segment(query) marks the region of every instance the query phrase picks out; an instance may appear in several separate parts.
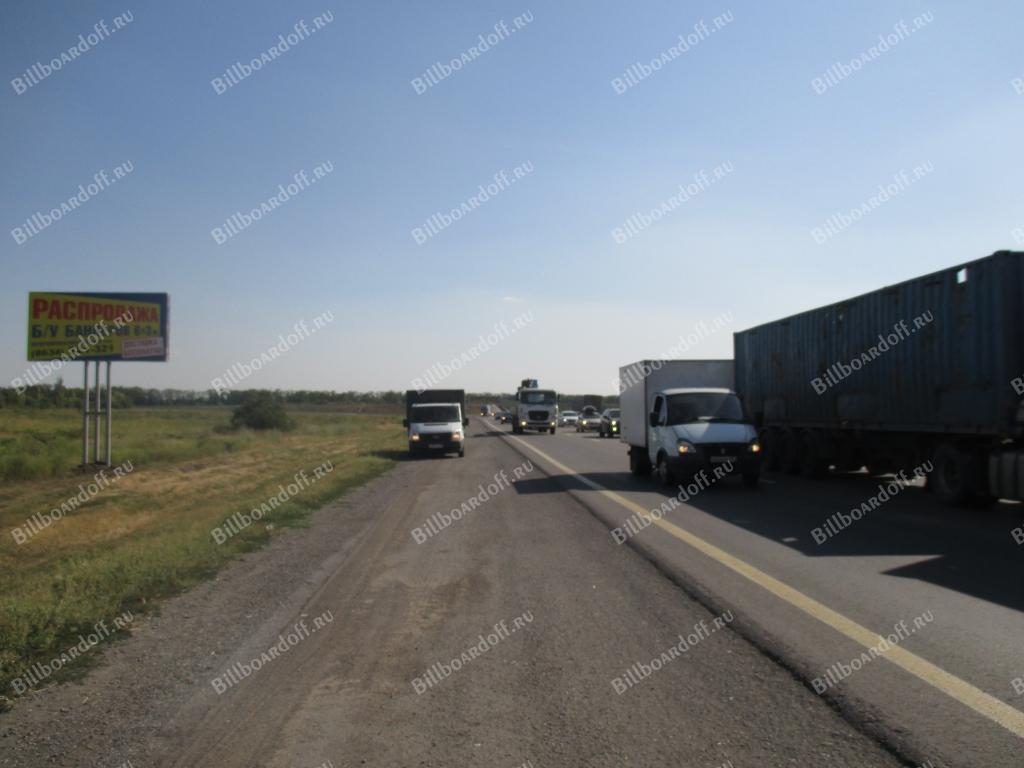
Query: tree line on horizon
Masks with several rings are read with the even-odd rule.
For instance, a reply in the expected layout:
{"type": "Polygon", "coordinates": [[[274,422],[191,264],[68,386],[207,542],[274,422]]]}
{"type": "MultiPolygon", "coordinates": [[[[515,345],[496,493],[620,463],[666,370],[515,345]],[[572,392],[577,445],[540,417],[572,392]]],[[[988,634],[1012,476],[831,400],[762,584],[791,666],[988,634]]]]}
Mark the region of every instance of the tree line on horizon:
{"type": "MultiPolygon", "coordinates": [[[[373,391],[356,391],[239,389],[220,393],[213,389],[203,391],[172,388],[153,388],[114,386],[111,391],[114,409],[134,407],[240,405],[255,397],[271,397],[287,405],[359,405],[398,406],[404,403],[405,391],[399,390],[373,391]]],[[[67,387],[61,378],[54,383],[28,386],[22,389],[11,387],[0,387],[0,407],[63,408],[81,408],[83,393],[82,387],[67,387]]],[[[513,393],[482,392],[478,393],[467,393],[467,400],[475,404],[492,404],[506,407],[516,399],[513,393]]],[[[582,403],[583,395],[562,394],[558,397],[563,408],[578,408],[582,403]]],[[[605,397],[606,404],[613,405],[618,399],[613,397],[605,397]]],[[[90,398],[94,396],[90,389],[90,398]]]]}

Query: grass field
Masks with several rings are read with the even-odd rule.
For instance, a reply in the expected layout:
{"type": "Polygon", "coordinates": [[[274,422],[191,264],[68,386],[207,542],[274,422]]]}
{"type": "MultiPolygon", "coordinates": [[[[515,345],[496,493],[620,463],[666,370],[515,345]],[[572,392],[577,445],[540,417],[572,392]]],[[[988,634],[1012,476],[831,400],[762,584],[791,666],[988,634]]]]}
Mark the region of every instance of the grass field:
{"type": "Polygon", "coordinates": [[[225,407],[131,409],[115,413],[113,464],[123,466],[120,478],[108,470],[105,482],[75,469],[80,449],[80,416],[72,410],[0,410],[0,695],[13,696],[11,684],[36,662],[50,661],[91,633],[99,621],[110,622],[127,610],[137,617],[158,598],[174,594],[208,577],[230,559],[267,541],[277,527],[301,524],[307,513],[386,470],[406,443],[398,415],[347,415],[329,410],[290,410],[296,428],[287,432],[226,431],[231,411],[225,407]],[[285,498],[268,516],[218,545],[210,531],[237,513],[247,513],[273,496],[285,498]],[[85,502],[65,514],[51,514],[75,497],[85,502]],[[295,475],[304,470],[308,483],[295,484],[295,475]],[[281,493],[291,484],[296,494],[281,493]]]}

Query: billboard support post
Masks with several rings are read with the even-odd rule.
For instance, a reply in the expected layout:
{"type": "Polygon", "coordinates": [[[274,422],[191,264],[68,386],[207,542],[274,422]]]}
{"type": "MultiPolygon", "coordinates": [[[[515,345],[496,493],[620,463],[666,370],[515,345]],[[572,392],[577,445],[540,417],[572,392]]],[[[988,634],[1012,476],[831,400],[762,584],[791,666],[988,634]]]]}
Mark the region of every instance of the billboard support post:
{"type": "Polygon", "coordinates": [[[112,446],[111,442],[112,428],[112,395],[111,372],[112,362],[107,360],[106,367],[106,435],[105,440],[106,460],[105,462],[108,467],[112,466],[112,446]]]}
{"type": "Polygon", "coordinates": [[[100,420],[101,414],[100,364],[97,360],[94,373],[94,391],[95,405],[93,414],[95,421],[95,428],[93,438],[93,462],[99,464],[101,432],[101,424],[100,420]]]}
{"type": "Polygon", "coordinates": [[[83,470],[88,464],[89,417],[89,360],[83,361],[84,368],[83,391],[82,416],[82,464],[83,470]]]}

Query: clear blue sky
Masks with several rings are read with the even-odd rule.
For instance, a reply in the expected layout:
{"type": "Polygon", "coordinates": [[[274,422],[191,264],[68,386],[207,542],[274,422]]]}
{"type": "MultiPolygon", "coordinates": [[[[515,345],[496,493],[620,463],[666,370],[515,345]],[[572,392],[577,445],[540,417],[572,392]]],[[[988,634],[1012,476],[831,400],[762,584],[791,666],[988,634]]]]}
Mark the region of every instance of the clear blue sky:
{"type": "MultiPolygon", "coordinates": [[[[1024,100],[1011,83],[1024,75],[1021,3],[885,2],[864,3],[620,2],[240,2],[48,4],[15,0],[0,7],[0,212],[0,379],[5,384],[25,369],[26,294],[31,290],[167,291],[171,296],[171,362],[115,365],[115,383],[205,389],[224,369],[269,347],[296,322],[333,310],[335,322],[247,381],[244,386],[337,389],[403,389],[433,363],[456,357],[496,323],[529,311],[533,322],[445,382],[470,389],[510,389],[524,375],[565,391],[609,391],[618,365],[659,354],[700,322],[731,312],[732,325],[702,341],[687,357],[732,356],[730,332],[1015,245],[1011,231],[1024,225],[1024,189],[1021,185],[1024,100]],[[221,246],[209,232],[236,211],[256,207],[296,173],[332,161],[334,172],[221,246]],[[20,246],[9,233],[35,212],[58,206],[98,172],[128,160],[135,171],[20,246]],[[532,162],[534,171],[422,246],[410,234],[433,213],[457,207],[497,172],[532,162]],[[726,162],[733,172],[620,246],[610,233],[638,211],[653,210],[697,173],[726,162]],[[820,246],[810,233],[836,212],[856,208],[894,175],[928,162],[935,170],[820,246]],[[248,61],[326,10],[335,20],[220,96],[209,83],[236,61],[248,61]],[[495,26],[532,11],[533,21],[421,95],[409,83],[436,62],[454,59],[495,26]],[[655,59],[695,26],[731,10],[733,20],[620,96],[610,83],[635,62],[655,59]],[[48,61],[127,9],[134,21],[19,96],[10,82],[38,61],[48,61]],[[930,12],[934,19],[820,96],[810,84],[836,62],[856,59],[897,23],[930,12]]],[[[65,377],[77,383],[81,366],[75,363],[65,377]]]]}

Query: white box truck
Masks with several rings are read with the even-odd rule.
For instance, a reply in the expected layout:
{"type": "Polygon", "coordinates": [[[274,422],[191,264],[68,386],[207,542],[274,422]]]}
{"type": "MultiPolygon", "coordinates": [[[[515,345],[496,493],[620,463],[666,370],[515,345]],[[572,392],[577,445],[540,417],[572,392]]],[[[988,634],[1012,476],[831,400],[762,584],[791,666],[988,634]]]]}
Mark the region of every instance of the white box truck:
{"type": "Polygon", "coordinates": [[[408,431],[409,451],[412,456],[435,454],[457,453],[461,458],[465,452],[465,427],[469,426],[465,410],[466,398],[464,390],[436,390],[407,390],[406,395],[406,417],[402,423],[408,431]]]}
{"type": "Polygon", "coordinates": [[[620,437],[629,447],[630,471],[637,476],[650,474],[654,469],[664,485],[672,485],[706,471],[725,470],[741,474],[746,485],[757,485],[760,469],[760,449],[755,428],[734,391],[734,366],[732,360],[643,360],[620,368],[620,437]]]}

